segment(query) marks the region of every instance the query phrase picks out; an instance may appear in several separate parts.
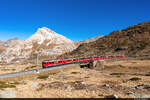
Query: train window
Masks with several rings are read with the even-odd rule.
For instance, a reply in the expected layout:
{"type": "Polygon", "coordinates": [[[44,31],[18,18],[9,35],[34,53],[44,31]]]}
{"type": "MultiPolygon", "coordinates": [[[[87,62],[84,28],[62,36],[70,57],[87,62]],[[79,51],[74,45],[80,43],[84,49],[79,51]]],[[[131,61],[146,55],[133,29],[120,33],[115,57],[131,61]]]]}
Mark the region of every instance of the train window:
{"type": "Polygon", "coordinates": [[[58,63],[61,63],[61,61],[58,61],[58,63]]]}
{"type": "Polygon", "coordinates": [[[46,64],[46,62],[41,63],[44,64],[46,64]]]}
{"type": "Polygon", "coordinates": [[[54,63],[50,62],[48,63],[52,64],[54,63]]]}
{"type": "Polygon", "coordinates": [[[81,60],[85,58],[80,58],[81,60]]]}

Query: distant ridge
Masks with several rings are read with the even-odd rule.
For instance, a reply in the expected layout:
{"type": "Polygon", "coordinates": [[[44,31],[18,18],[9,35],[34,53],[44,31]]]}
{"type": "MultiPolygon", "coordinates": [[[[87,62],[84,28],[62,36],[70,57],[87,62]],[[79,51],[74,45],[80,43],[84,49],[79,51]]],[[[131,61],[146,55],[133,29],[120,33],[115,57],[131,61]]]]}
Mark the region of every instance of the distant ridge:
{"type": "Polygon", "coordinates": [[[83,41],[79,41],[82,43],[86,43],[93,42],[103,37],[104,36],[101,35],[91,38],[88,39],[83,41]]]}

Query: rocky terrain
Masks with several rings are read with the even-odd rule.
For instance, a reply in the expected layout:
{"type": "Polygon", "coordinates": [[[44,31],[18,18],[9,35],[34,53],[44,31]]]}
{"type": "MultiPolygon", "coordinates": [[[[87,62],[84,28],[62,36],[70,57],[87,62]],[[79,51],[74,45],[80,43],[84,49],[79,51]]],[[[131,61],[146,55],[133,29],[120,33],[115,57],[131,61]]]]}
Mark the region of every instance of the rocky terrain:
{"type": "Polygon", "coordinates": [[[0,53],[1,53],[5,50],[4,43],[3,41],[0,41],[0,53]]]}
{"type": "Polygon", "coordinates": [[[88,43],[93,42],[105,36],[102,35],[97,36],[92,38],[90,38],[86,40],[80,41],[82,43],[88,43]]]}
{"type": "Polygon", "coordinates": [[[41,28],[39,28],[35,34],[34,34],[26,40],[20,40],[16,38],[15,39],[11,39],[5,42],[0,41],[0,60],[9,63],[15,61],[21,61],[21,60],[30,58],[37,50],[39,54],[39,56],[55,56],[60,55],[67,52],[74,50],[77,46],[74,43],[74,42],[59,34],[45,27],[41,28]]]}
{"type": "Polygon", "coordinates": [[[84,43],[88,43],[93,42],[105,36],[101,35],[100,35],[95,37],[91,38],[86,39],[88,40],[78,41],[74,41],[74,43],[78,46],[84,43]]]}
{"type": "Polygon", "coordinates": [[[99,40],[93,41],[95,42],[85,43],[81,44],[78,48],[71,52],[65,54],[61,56],[64,57],[72,57],[85,56],[102,55],[123,55],[133,57],[144,56],[146,57],[150,55],[150,21],[146,22],[145,22],[135,25],[131,26],[125,29],[116,31],[113,32],[108,35],[98,39],[99,40]]]}
{"type": "Polygon", "coordinates": [[[97,70],[85,68],[81,68],[78,66],[74,66],[64,69],[59,69],[59,71],[54,71],[42,73],[32,76],[24,76],[16,78],[10,79],[0,80],[0,97],[21,98],[149,98],[150,96],[150,74],[149,70],[150,70],[149,64],[150,66],[150,61],[148,60],[137,60],[131,59],[129,60],[109,60],[105,61],[104,66],[97,70]]]}

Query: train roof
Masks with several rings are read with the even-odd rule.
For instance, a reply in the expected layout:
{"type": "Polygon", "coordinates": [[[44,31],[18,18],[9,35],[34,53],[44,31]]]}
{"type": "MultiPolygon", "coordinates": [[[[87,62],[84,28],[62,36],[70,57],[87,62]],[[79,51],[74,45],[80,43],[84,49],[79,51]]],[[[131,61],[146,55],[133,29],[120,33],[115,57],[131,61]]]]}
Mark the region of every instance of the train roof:
{"type": "Polygon", "coordinates": [[[90,58],[88,57],[80,57],[78,58],[73,58],[63,59],[51,60],[44,60],[44,62],[50,61],[51,62],[64,60],[77,59],[86,58],[90,58]]]}
{"type": "MultiPolygon", "coordinates": [[[[106,56],[89,56],[85,57],[73,58],[63,59],[51,60],[44,60],[44,62],[50,61],[51,62],[59,61],[64,60],[77,59],[87,58],[98,57],[110,57],[112,55],[108,55],[106,56]]],[[[116,57],[118,57],[117,55],[116,57]]]]}

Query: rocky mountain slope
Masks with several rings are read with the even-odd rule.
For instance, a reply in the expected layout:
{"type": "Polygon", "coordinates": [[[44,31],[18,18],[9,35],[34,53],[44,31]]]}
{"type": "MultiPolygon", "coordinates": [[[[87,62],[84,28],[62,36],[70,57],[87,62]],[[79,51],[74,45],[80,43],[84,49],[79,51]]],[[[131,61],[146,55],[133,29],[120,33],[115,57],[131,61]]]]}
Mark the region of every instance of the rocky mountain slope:
{"type": "Polygon", "coordinates": [[[78,48],[71,52],[61,56],[64,57],[74,57],[85,56],[102,55],[119,55],[119,54],[127,56],[149,56],[150,54],[150,21],[142,23],[135,25],[134,25],[123,30],[121,30],[115,31],[104,37],[99,39],[96,41],[88,43],[81,44],[78,48]]]}
{"type": "Polygon", "coordinates": [[[4,43],[3,41],[0,41],[0,53],[5,50],[4,43]]]}
{"type": "Polygon", "coordinates": [[[76,41],[74,42],[77,47],[84,43],[88,43],[93,42],[97,40],[98,40],[98,39],[103,37],[103,35],[100,35],[95,37],[89,38],[86,40],[80,41],[76,41]]]}
{"type": "Polygon", "coordinates": [[[88,43],[93,42],[103,37],[104,36],[101,35],[91,38],[88,39],[83,41],[79,41],[82,43],[88,43]]]}
{"type": "Polygon", "coordinates": [[[4,45],[1,45],[4,42],[0,42],[0,46],[2,46],[4,49],[1,50],[0,56],[0,60],[3,61],[9,62],[14,61],[18,59],[27,59],[31,57],[35,52],[36,51],[38,51],[40,56],[54,56],[58,55],[71,51],[77,47],[74,43],[74,42],[59,34],[45,27],[41,28],[39,28],[38,31],[26,40],[20,40],[16,38],[14,39],[9,40],[5,42],[4,45]]]}

